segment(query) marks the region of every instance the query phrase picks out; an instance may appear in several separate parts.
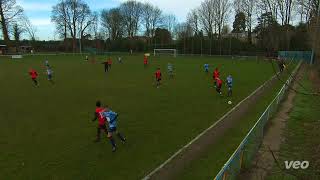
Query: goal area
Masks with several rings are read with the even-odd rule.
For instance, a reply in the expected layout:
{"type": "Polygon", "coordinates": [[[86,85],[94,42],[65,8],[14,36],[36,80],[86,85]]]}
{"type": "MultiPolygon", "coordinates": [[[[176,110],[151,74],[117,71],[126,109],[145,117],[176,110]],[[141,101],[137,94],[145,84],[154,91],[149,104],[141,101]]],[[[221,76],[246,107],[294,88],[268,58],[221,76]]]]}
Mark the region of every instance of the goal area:
{"type": "Polygon", "coordinates": [[[177,50],[175,49],[154,49],[154,56],[163,55],[172,55],[174,57],[178,56],[177,55],[177,50]]]}

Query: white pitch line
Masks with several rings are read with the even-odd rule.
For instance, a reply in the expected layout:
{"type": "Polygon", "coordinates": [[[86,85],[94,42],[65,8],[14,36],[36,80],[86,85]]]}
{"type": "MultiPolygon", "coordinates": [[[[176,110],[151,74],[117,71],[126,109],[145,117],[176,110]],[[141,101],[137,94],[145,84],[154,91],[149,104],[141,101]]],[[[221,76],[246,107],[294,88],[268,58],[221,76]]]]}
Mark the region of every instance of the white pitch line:
{"type": "Polygon", "coordinates": [[[208,128],[206,129],[197,136],[192,140],[191,141],[181,148],[176,152],[168,159],[155,169],[143,178],[142,180],[146,180],[150,179],[151,176],[161,169],[167,164],[174,158],[184,150],[188,147],[194,142],[197,140],[203,135],[218,124],[220,122],[227,116],[243,103],[245,101],[255,94],[258,91],[274,78],[277,76],[275,75],[270,78],[270,79],[260,86],[248,96],[244,99],[241,101],[235,106],[225,114],[217,121],[208,128]]]}

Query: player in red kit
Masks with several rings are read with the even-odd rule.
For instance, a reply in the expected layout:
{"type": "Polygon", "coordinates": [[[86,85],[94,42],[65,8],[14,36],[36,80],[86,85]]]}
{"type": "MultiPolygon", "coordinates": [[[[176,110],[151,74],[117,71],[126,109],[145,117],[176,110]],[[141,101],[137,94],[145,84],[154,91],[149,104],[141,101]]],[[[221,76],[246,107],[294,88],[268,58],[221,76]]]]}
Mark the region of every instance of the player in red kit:
{"type": "Polygon", "coordinates": [[[92,121],[96,121],[94,120],[98,119],[97,136],[95,142],[99,142],[100,140],[100,135],[102,129],[106,134],[107,135],[108,135],[108,131],[106,125],[106,119],[104,118],[102,113],[106,111],[106,109],[101,106],[101,102],[99,101],[97,101],[96,104],[96,109],[94,115],[94,117],[92,121]]]}
{"type": "Polygon", "coordinates": [[[219,77],[217,78],[216,79],[216,90],[221,96],[222,94],[221,89],[222,85],[222,81],[219,77]]]}
{"type": "Polygon", "coordinates": [[[108,60],[105,61],[100,64],[103,64],[104,66],[104,71],[107,72],[108,72],[109,68],[108,70],[109,67],[108,62],[108,60]]]}
{"type": "Polygon", "coordinates": [[[147,67],[148,63],[148,59],[147,56],[144,56],[144,67],[147,67]]]}
{"type": "Polygon", "coordinates": [[[34,82],[35,86],[39,86],[37,79],[38,75],[38,74],[35,70],[31,68],[29,71],[29,75],[30,75],[33,82],[34,82]]]}
{"type": "Polygon", "coordinates": [[[160,86],[162,74],[161,73],[160,68],[158,68],[155,74],[156,80],[156,84],[158,89],[160,86]]]}
{"type": "Polygon", "coordinates": [[[110,57],[107,62],[109,70],[111,70],[112,61],[111,57],[110,57]]]}
{"type": "Polygon", "coordinates": [[[218,68],[215,68],[214,73],[213,71],[213,75],[214,87],[217,87],[217,78],[219,78],[220,74],[218,68]]]}

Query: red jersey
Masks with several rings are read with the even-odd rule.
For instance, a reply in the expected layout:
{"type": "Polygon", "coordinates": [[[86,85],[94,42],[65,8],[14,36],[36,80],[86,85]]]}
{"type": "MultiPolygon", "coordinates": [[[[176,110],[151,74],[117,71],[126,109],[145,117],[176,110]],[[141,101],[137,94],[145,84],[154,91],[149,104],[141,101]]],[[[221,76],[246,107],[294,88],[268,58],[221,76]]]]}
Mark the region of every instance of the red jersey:
{"type": "Polygon", "coordinates": [[[106,62],[110,65],[112,64],[112,60],[110,59],[106,62]]]}
{"type": "Polygon", "coordinates": [[[156,78],[157,79],[161,79],[161,71],[159,70],[157,70],[155,74],[156,78]]]}
{"type": "Polygon", "coordinates": [[[219,76],[220,74],[218,70],[215,70],[213,74],[213,78],[215,79],[220,77],[219,76]]]}
{"type": "Polygon", "coordinates": [[[222,85],[222,80],[219,78],[217,78],[217,84],[220,88],[222,85]]]}
{"type": "Polygon", "coordinates": [[[104,125],[105,123],[105,119],[102,115],[102,111],[103,112],[106,110],[104,108],[98,107],[97,107],[95,111],[96,115],[97,113],[98,121],[99,125],[104,125]]]}
{"type": "Polygon", "coordinates": [[[146,56],[144,58],[144,64],[148,64],[148,60],[146,56]]]}
{"type": "Polygon", "coordinates": [[[30,72],[29,73],[32,79],[36,79],[38,75],[36,71],[34,70],[30,70],[30,72]]]}

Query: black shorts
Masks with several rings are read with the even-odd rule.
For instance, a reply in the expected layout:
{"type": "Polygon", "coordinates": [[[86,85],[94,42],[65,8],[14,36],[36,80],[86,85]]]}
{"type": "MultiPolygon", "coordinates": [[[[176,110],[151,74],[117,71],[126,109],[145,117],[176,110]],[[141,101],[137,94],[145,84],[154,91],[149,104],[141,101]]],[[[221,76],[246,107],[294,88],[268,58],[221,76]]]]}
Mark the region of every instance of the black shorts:
{"type": "Polygon", "coordinates": [[[161,80],[161,78],[157,79],[158,82],[162,81],[161,80]]]}
{"type": "Polygon", "coordinates": [[[99,129],[103,129],[103,130],[107,131],[107,129],[106,124],[101,125],[100,123],[98,126],[99,129]]]}

